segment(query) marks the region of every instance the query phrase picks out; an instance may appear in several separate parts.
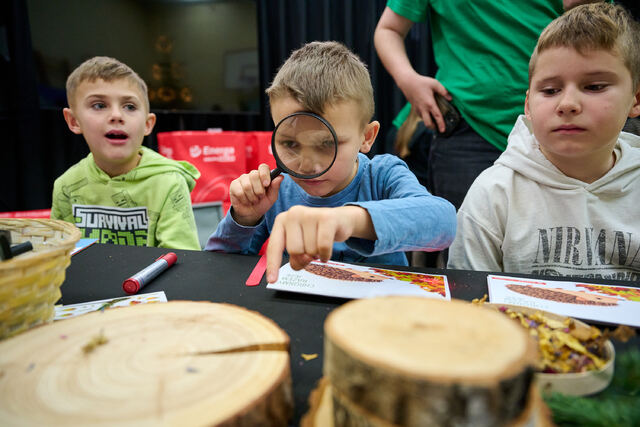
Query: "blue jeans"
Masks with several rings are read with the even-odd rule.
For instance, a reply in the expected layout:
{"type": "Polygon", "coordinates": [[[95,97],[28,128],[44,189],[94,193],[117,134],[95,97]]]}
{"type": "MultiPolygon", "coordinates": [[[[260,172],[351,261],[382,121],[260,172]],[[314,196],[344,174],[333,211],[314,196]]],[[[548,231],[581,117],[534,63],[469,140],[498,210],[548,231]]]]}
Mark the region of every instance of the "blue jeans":
{"type": "Polygon", "coordinates": [[[454,132],[448,137],[434,136],[431,142],[429,157],[429,189],[432,194],[446,199],[459,209],[468,190],[475,179],[482,171],[491,166],[500,155],[502,151],[492,145],[474,131],[465,120],[461,119],[460,123],[454,132]]]}

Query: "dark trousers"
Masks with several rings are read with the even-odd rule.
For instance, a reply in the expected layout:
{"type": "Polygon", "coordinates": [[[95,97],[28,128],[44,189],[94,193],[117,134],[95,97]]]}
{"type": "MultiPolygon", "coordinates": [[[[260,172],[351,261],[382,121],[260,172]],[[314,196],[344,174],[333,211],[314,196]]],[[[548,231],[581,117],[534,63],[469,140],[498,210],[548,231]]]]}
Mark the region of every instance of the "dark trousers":
{"type": "Polygon", "coordinates": [[[462,120],[456,130],[448,137],[434,136],[431,142],[429,157],[429,189],[432,194],[446,199],[459,209],[469,188],[477,176],[484,170],[492,165],[502,152],[476,133],[466,121],[462,120]]]}
{"type": "MultiPolygon", "coordinates": [[[[459,209],[469,188],[475,179],[482,171],[491,166],[500,155],[502,151],[492,145],[474,131],[463,118],[462,118],[457,128],[449,137],[434,136],[431,142],[429,157],[429,164],[428,187],[432,194],[446,199],[459,209]]],[[[437,255],[435,262],[437,267],[442,268],[446,266],[448,258],[448,248],[437,255]]],[[[434,254],[428,254],[429,258],[425,262],[429,267],[434,261],[434,254]]]]}

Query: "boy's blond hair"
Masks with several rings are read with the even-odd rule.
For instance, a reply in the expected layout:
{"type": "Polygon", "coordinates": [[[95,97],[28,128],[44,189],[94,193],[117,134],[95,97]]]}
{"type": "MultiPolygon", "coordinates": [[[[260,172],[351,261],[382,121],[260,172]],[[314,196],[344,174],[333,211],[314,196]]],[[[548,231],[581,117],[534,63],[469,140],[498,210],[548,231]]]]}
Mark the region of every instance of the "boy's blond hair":
{"type": "Polygon", "coordinates": [[[333,41],[325,42],[311,42],[294,51],[281,67],[277,73],[271,85],[266,91],[271,103],[288,95],[302,105],[305,110],[321,115],[325,107],[334,105],[342,101],[354,101],[360,105],[362,112],[362,126],[367,125],[374,115],[374,105],[373,90],[369,74],[366,66],[357,56],[341,43],[333,41]]]}
{"type": "Polygon", "coordinates": [[[631,74],[634,92],[638,87],[640,80],[640,25],[624,7],[603,2],[578,6],[568,11],[550,23],[542,32],[529,62],[529,84],[533,75],[538,55],[548,49],[558,47],[570,47],[582,54],[591,50],[605,50],[619,57],[631,74]]]}
{"type": "Polygon", "coordinates": [[[87,60],[78,66],[69,76],[66,82],[66,93],[69,106],[75,101],[75,97],[76,91],[80,84],[86,81],[93,82],[100,79],[106,82],[110,82],[122,79],[126,80],[135,86],[140,90],[147,112],[150,111],[147,86],[143,79],[134,71],[130,67],[114,58],[103,56],[97,56],[87,60]]]}

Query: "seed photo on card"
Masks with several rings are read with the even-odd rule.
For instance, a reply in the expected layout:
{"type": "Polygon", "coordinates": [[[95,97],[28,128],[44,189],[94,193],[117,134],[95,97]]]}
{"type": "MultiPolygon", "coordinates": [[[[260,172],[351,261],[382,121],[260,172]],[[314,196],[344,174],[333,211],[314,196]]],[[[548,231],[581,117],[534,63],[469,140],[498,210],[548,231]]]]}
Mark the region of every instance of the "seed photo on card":
{"type": "Polygon", "coordinates": [[[363,266],[331,261],[325,263],[314,260],[302,270],[294,271],[288,263],[281,267],[278,281],[266,286],[270,289],[346,298],[364,298],[388,295],[412,295],[447,300],[451,299],[447,278],[443,275],[436,275],[363,266]]]}
{"type": "Polygon", "coordinates": [[[530,279],[493,275],[487,277],[490,303],[508,304],[533,308],[581,319],[616,324],[622,324],[640,327],[640,288],[599,284],[586,284],[578,282],[530,279]]]}

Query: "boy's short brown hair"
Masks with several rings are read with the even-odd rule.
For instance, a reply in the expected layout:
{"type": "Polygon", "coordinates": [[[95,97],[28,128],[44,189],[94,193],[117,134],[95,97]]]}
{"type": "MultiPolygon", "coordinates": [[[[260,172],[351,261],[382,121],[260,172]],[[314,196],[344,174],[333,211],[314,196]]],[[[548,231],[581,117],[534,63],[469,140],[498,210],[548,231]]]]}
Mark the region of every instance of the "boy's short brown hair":
{"type": "Polygon", "coordinates": [[[549,48],[562,47],[572,48],[581,54],[590,50],[605,50],[621,58],[626,67],[631,73],[634,92],[640,82],[640,25],[623,6],[602,2],[578,6],[568,11],[550,23],[542,32],[529,62],[529,83],[534,72],[538,55],[549,48]]]}
{"type": "Polygon", "coordinates": [[[311,42],[294,51],[281,67],[277,73],[271,85],[266,91],[270,102],[287,96],[291,97],[303,106],[305,110],[318,114],[322,113],[325,107],[344,101],[355,101],[361,106],[363,126],[370,122],[374,114],[374,105],[373,90],[369,74],[366,66],[357,56],[341,43],[333,41],[311,42]]]}
{"type": "Polygon", "coordinates": [[[148,113],[150,109],[148,97],[148,91],[147,86],[143,79],[134,71],[130,67],[114,58],[103,56],[97,56],[87,60],[78,66],[68,77],[66,83],[66,91],[69,107],[74,100],[75,92],[81,83],[86,81],[93,82],[100,79],[106,82],[111,82],[117,80],[124,79],[137,86],[140,91],[148,113]]]}

